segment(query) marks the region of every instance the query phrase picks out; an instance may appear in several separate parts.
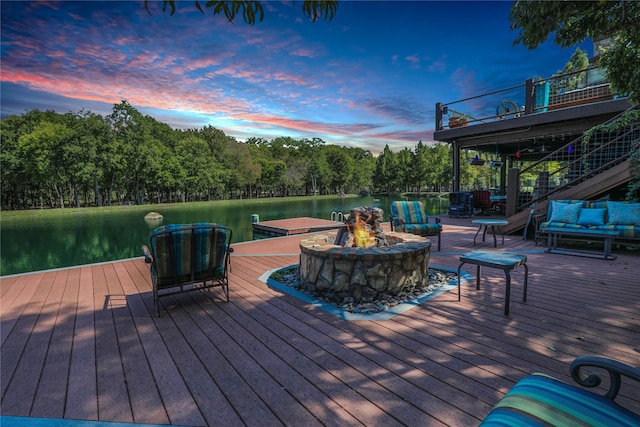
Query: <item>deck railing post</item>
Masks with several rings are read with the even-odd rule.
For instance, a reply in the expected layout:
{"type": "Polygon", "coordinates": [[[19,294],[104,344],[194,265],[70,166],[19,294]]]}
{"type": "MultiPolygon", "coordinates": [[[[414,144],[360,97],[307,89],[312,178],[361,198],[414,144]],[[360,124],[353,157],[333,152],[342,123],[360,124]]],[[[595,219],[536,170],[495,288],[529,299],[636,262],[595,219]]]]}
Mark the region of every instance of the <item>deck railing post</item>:
{"type": "Polygon", "coordinates": [[[534,88],[533,79],[527,79],[525,83],[525,109],[524,113],[525,115],[533,113],[534,105],[534,88]]]}
{"type": "Polygon", "coordinates": [[[438,102],[437,104],[436,102],[436,120],[435,127],[436,131],[439,131],[443,129],[442,116],[443,118],[442,107],[442,103],[438,102]]]}
{"type": "Polygon", "coordinates": [[[461,152],[460,148],[455,140],[452,142],[453,154],[453,174],[452,178],[453,182],[453,192],[460,192],[460,156],[461,152]]]}
{"type": "Polygon", "coordinates": [[[507,200],[506,198],[505,216],[508,218],[516,213],[516,208],[518,204],[518,196],[520,192],[520,168],[509,168],[508,173],[507,200]]]}

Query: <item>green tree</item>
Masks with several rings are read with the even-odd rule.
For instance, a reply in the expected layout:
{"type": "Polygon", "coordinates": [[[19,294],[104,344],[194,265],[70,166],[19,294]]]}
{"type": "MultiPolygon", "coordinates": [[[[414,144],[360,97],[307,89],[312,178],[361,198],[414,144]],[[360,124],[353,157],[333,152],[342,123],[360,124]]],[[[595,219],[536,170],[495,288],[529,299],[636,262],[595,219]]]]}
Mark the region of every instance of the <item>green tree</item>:
{"type": "Polygon", "coordinates": [[[334,145],[327,145],[325,149],[326,160],[330,171],[330,187],[334,193],[344,193],[346,189],[345,187],[351,176],[353,169],[354,160],[350,157],[345,148],[334,145]]]}
{"type": "Polygon", "coordinates": [[[416,182],[413,169],[413,159],[414,153],[409,148],[405,147],[397,153],[395,153],[396,165],[396,171],[397,175],[396,180],[397,184],[402,187],[403,191],[409,192],[416,182]]]}
{"type": "MultiPolygon", "coordinates": [[[[60,115],[51,110],[46,111],[32,110],[20,116],[9,116],[1,121],[0,156],[0,176],[2,180],[1,190],[3,206],[16,208],[20,206],[25,208],[36,205],[43,206],[43,197],[52,186],[33,180],[36,174],[30,168],[33,164],[32,160],[25,153],[19,142],[20,138],[35,131],[44,121],[50,124],[63,122],[60,115]],[[32,197],[35,193],[37,202],[33,201],[32,197]]],[[[50,143],[44,140],[46,146],[50,143]]]]}
{"type": "Polygon", "coordinates": [[[420,140],[416,147],[413,155],[411,168],[415,182],[417,185],[418,196],[420,196],[422,189],[422,185],[428,182],[430,173],[429,150],[420,140]]]}
{"type": "MultiPolygon", "coordinates": [[[[250,25],[254,25],[257,19],[260,23],[264,17],[264,9],[260,1],[250,0],[211,0],[204,3],[205,8],[212,10],[214,16],[222,13],[229,22],[233,22],[237,15],[242,15],[243,20],[250,25]]],[[[331,21],[337,12],[338,0],[304,0],[302,8],[304,14],[313,22],[320,18],[321,19],[331,21]]],[[[169,9],[172,16],[177,9],[176,1],[172,0],[163,0],[163,12],[169,9]]],[[[197,10],[204,13],[204,10],[200,1],[196,0],[194,3],[197,10]]],[[[145,0],[145,8],[150,14],[149,4],[149,0],[145,0]]]]}
{"type": "Polygon", "coordinates": [[[253,192],[253,188],[257,182],[261,174],[261,168],[259,164],[255,162],[248,144],[242,143],[235,141],[230,141],[228,149],[230,162],[229,169],[229,178],[227,184],[228,189],[232,192],[236,189],[245,189],[249,197],[252,198],[253,192]]]}
{"type": "Polygon", "coordinates": [[[385,145],[382,153],[377,157],[376,168],[374,178],[374,187],[384,189],[388,197],[394,191],[398,176],[397,165],[397,161],[394,154],[390,149],[388,145],[385,145]]]}
{"type": "Polygon", "coordinates": [[[0,122],[0,178],[1,182],[0,189],[2,196],[2,209],[17,209],[20,205],[20,197],[25,193],[28,188],[26,180],[24,176],[25,170],[23,158],[20,156],[18,143],[19,137],[26,132],[25,128],[26,123],[25,116],[10,116],[0,122]]]}
{"type": "Polygon", "coordinates": [[[91,128],[92,124],[90,120],[92,114],[82,111],[76,114],[68,113],[63,116],[65,123],[72,133],[65,143],[57,148],[58,153],[61,157],[60,162],[65,171],[66,176],[70,183],[73,194],[73,202],[76,207],[81,207],[81,193],[83,194],[85,203],[88,203],[88,194],[91,188],[95,183],[96,175],[97,171],[96,166],[96,158],[99,134],[94,134],[91,128]],[[86,114],[87,120],[82,116],[86,114]]]}
{"type": "Polygon", "coordinates": [[[558,70],[558,74],[565,74],[574,73],[576,74],[571,74],[560,79],[554,79],[550,81],[552,94],[562,93],[564,91],[569,91],[577,89],[584,79],[586,74],[586,72],[575,73],[575,72],[586,69],[589,64],[587,53],[578,48],[571,56],[569,60],[562,70],[558,70]]]}
{"type": "Polygon", "coordinates": [[[318,194],[319,190],[322,186],[323,182],[322,178],[328,176],[329,171],[326,159],[324,147],[325,142],[319,138],[313,138],[312,140],[304,139],[299,142],[299,150],[301,157],[306,161],[306,170],[305,185],[307,190],[305,194],[318,194]]]}
{"type": "Polygon", "coordinates": [[[612,37],[614,44],[601,53],[599,62],[612,86],[613,90],[619,93],[629,94],[631,101],[640,104],[640,2],[633,0],[619,0],[617,1],[516,1],[510,11],[511,29],[519,31],[513,45],[521,43],[530,49],[534,49],[553,34],[555,43],[563,47],[570,47],[582,42],[587,38],[598,40],[612,37]]]}
{"type": "Polygon", "coordinates": [[[222,183],[220,179],[219,166],[215,160],[209,146],[205,140],[194,136],[190,136],[180,140],[176,148],[176,156],[180,164],[184,169],[186,173],[182,185],[184,192],[185,201],[191,200],[195,200],[197,196],[205,193],[209,196],[210,189],[220,188],[222,183]]]}
{"type": "Polygon", "coordinates": [[[282,178],[286,173],[286,163],[280,160],[274,160],[260,159],[258,161],[261,167],[261,176],[258,183],[262,192],[266,192],[272,196],[276,194],[281,186],[282,178]]]}
{"type": "Polygon", "coordinates": [[[86,191],[86,185],[92,185],[94,194],[94,202],[96,206],[103,206],[102,187],[110,163],[117,160],[119,156],[114,150],[114,146],[112,143],[111,132],[108,123],[104,117],[85,110],[81,110],[72,117],[68,117],[76,129],[77,137],[77,141],[80,146],[80,150],[86,147],[86,152],[79,154],[86,159],[86,163],[80,172],[82,176],[81,181],[84,185],[86,191]]]}
{"type": "Polygon", "coordinates": [[[163,161],[164,152],[171,152],[160,148],[165,145],[158,138],[167,135],[167,126],[148,116],[144,116],[125,100],[119,104],[115,104],[108,118],[116,139],[116,143],[121,145],[123,155],[126,165],[120,178],[120,185],[125,187],[129,198],[133,198],[136,204],[144,204],[144,198],[148,181],[159,172],[163,161]]]}
{"type": "Polygon", "coordinates": [[[32,188],[37,189],[40,209],[44,206],[44,197],[48,189],[54,189],[59,208],[65,207],[65,185],[67,180],[65,158],[65,146],[69,140],[73,138],[73,131],[63,124],[43,121],[31,132],[23,135],[19,139],[19,155],[25,160],[24,167],[28,172],[25,176],[32,188]]]}
{"type": "Polygon", "coordinates": [[[449,191],[452,187],[453,167],[452,163],[453,159],[453,152],[452,147],[448,144],[434,144],[430,149],[431,173],[433,177],[431,183],[432,187],[432,191],[438,192],[445,191],[449,191]]]}
{"type": "Polygon", "coordinates": [[[371,152],[358,147],[354,147],[352,148],[347,148],[347,150],[353,160],[354,167],[348,184],[351,189],[361,193],[370,193],[372,188],[372,180],[375,169],[376,160],[371,152]]]}
{"type": "Polygon", "coordinates": [[[143,204],[143,199],[142,188],[144,185],[144,163],[149,160],[143,154],[145,150],[145,140],[142,127],[143,117],[138,111],[125,100],[122,100],[120,104],[115,104],[110,115],[108,117],[118,143],[123,149],[124,159],[127,165],[122,169],[123,174],[119,177],[121,185],[124,182],[133,185],[135,204],[143,204]]]}
{"type": "Polygon", "coordinates": [[[153,199],[158,203],[165,201],[185,201],[185,196],[184,189],[188,178],[185,166],[181,163],[181,159],[161,141],[150,137],[145,145],[144,150],[144,155],[148,157],[144,167],[145,179],[145,194],[149,199],[153,199]]]}

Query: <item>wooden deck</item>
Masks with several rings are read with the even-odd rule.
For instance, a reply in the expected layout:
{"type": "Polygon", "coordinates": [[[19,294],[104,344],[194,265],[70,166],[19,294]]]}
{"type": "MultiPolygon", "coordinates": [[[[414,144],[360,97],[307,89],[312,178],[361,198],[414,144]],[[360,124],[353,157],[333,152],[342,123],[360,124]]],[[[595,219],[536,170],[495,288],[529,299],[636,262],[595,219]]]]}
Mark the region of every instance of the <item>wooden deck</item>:
{"type": "MultiPolygon", "coordinates": [[[[543,372],[570,382],[568,366],[575,357],[588,354],[605,356],[640,366],[640,253],[615,249],[616,260],[598,260],[543,253],[542,247],[510,235],[496,250],[517,251],[528,256],[529,288],[527,303],[522,303],[522,272],[514,271],[510,317],[503,316],[504,277],[501,271],[484,268],[480,292],[470,283],[463,288],[461,303],[452,290],[387,321],[347,321],[269,288],[259,279],[267,270],[298,263],[300,235],[234,245],[229,304],[200,292],[164,298],[161,318],[154,317],[148,266],[140,259],[1,278],[1,415],[199,426],[261,425],[474,426],[515,382],[531,372],[543,372]]],[[[443,218],[442,252],[432,252],[431,265],[457,268],[460,253],[474,250],[472,220],[443,218]]],[[[640,386],[624,380],[618,402],[640,413],[640,386]]],[[[474,248],[492,249],[492,238],[474,248]]]]}

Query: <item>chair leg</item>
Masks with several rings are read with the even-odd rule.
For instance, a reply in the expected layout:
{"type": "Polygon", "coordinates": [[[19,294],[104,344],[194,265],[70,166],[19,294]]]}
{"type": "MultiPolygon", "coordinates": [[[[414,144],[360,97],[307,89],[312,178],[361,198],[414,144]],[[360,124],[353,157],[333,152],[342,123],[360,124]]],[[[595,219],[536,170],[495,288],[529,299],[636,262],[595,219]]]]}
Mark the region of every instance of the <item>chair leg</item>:
{"type": "Polygon", "coordinates": [[[528,275],[528,267],[526,263],[522,265],[524,266],[524,278],[523,297],[523,302],[526,302],[527,298],[528,275]]]}
{"type": "Polygon", "coordinates": [[[154,307],[156,312],[156,316],[159,317],[160,317],[160,310],[159,297],[156,289],[153,291],[154,301],[154,307]]]}
{"type": "Polygon", "coordinates": [[[458,301],[461,301],[461,269],[464,264],[464,262],[459,264],[457,272],[458,276],[458,282],[457,280],[458,290],[458,301]]]}
{"type": "Polygon", "coordinates": [[[227,303],[228,302],[230,301],[229,296],[229,286],[228,281],[225,281],[224,285],[223,286],[223,291],[225,295],[226,299],[227,303]]]}
{"type": "Polygon", "coordinates": [[[506,281],[505,298],[504,311],[504,315],[507,316],[509,315],[510,295],[511,287],[511,279],[510,272],[509,270],[505,270],[506,281]]]}

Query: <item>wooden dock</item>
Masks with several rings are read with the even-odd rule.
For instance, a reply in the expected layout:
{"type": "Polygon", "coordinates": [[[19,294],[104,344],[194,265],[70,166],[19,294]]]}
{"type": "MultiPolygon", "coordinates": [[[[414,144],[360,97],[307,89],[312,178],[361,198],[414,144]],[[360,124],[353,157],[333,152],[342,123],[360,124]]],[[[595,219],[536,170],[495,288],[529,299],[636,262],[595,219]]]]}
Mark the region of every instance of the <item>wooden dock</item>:
{"type": "Polygon", "coordinates": [[[344,227],[343,223],[339,222],[309,217],[296,218],[268,221],[252,223],[253,231],[264,235],[274,237],[279,237],[286,236],[338,229],[344,227]]]}
{"type": "MultiPolygon", "coordinates": [[[[316,425],[407,426],[475,426],[514,383],[531,372],[543,372],[571,383],[567,368],[575,357],[588,354],[610,357],[636,366],[640,365],[640,253],[615,248],[616,260],[598,260],[544,253],[543,248],[519,236],[506,236],[504,245],[495,248],[528,255],[529,287],[527,302],[521,302],[521,275],[513,273],[510,317],[503,316],[504,274],[488,268],[482,271],[482,290],[465,285],[460,303],[455,291],[446,292],[413,309],[385,321],[347,321],[264,285],[265,272],[298,263],[300,235],[235,244],[232,258],[230,302],[224,302],[213,293],[197,292],[164,298],[161,318],[154,317],[149,271],[142,258],[109,263],[0,278],[1,363],[1,415],[10,416],[201,426],[312,426],[316,425]]],[[[430,264],[456,269],[460,254],[475,249],[494,249],[492,240],[473,246],[475,230],[468,218],[456,221],[443,217],[442,252],[432,252],[430,264]]],[[[618,402],[640,413],[640,385],[624,380],[618,402]]]]}

